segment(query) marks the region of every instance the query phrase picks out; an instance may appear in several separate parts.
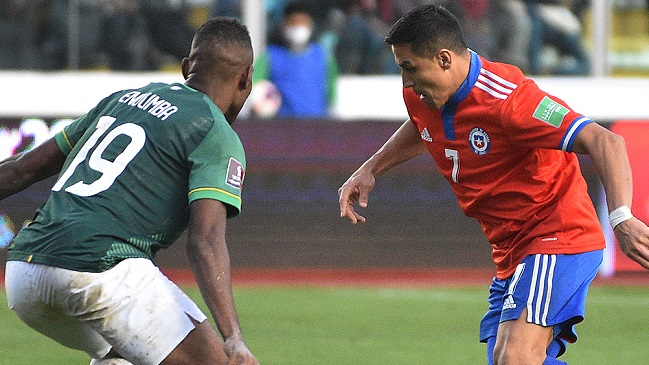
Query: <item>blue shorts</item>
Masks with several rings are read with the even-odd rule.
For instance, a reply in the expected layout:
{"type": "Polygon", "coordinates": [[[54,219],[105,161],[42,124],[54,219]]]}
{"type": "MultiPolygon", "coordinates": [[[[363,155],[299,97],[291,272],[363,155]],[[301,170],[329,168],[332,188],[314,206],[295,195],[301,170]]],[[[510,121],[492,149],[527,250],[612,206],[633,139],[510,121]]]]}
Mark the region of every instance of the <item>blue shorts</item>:
{"type": "Polygon", "coordinates": [[[589,286],[596,275],[603,258],[603,250],[598,250],[579,254],[560,254],[556,255],[542,254],[529,255],[518,266],[514,274],[509,278],[502,280],[494,278],[490,288],[489,307],[480,324],[480,342],[486,342],[491,337],[496,336],[499,324],[506,321],[518,319],[525,308],[527,308],[527,322],[546,327],[554,326],[554,337],[571,343],[577,341],[574,325],[584,320],[585,302],[589,286]]]}

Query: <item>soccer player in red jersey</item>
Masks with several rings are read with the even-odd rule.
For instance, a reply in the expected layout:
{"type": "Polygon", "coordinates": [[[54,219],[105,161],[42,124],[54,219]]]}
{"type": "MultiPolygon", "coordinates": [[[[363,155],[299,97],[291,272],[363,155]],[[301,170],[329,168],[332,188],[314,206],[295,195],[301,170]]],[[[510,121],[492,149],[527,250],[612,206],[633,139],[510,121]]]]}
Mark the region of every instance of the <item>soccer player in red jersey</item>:
{"type": "Polygon", "coordinates": [[[575,153],[589,154],[604,185],[612,225],[619,243],[627,255],[649,269],[649,228],[631,214],[632,188],[631,171],[623,139],[571,109],[560,99],[541,90],[517,68],[506,64],[490,62],[466,47],[459,24],[453,15],[441,6],[424,5],[414,9],[397,21],[386,38],[401,69],[404,96],[409,118],[378,151],[361,166],[339,189],[340,214],[355,223],[366,219],[355,211],[354,204],[365,208],[376,177],[393,167],[428,150],[441,172],[450,184],[464,213],[478,220],[493,249],[493,258],[497,271],[490,289],[489,308],[480,325],[480,340],[486,343],[489,364],[566,364],[556,359],[565,351],[567,343],[577,341],[574,325],[583,320],[586,294],[601,262],[605,240],[575,153]]]}

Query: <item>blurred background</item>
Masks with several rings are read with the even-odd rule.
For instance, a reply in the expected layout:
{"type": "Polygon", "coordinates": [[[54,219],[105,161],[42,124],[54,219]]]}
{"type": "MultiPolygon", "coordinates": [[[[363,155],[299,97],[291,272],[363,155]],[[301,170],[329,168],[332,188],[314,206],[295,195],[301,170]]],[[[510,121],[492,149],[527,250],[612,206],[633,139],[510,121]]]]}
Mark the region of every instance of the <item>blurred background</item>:
{"type": "MultiPolygon", "coordinates": [[[[347,177],[394,132],[407,115],[401,96],[399,71],[383,39],[393,22],[420,3],[441,3],[454,13],[462,24],[469,47],[491,60],[515,64],[549,92],[562,98],[574,109],[625,136],[634,169],[634,215],[649,220],[649,165],[643,151],[649,128],[649,0],[468,0],[446,1],[402,0],[298,0],[297,12],[307,14],[308,20],[291,18],[284,0],[0,0],[0,159],[32,148],[51,136],[110,93],[154,81],[182,82],[179,63],[188,53],[193,32],[209,17],[221,15],[238,17],[249,27],[256,55],[254,92],[235,126],[246,148],[248,159],[242,215],[229,223],[228,239],[234,268],[297,268],[304,267],[353,268],[393,267],[492,269],[490,249],[476,222],[463,216],[452,193],[429,156],[419,156],[381,177],[366,209],[367,223],[355,227],[338,218],[337,190],[347,177]],[[291,63],[277,64],[276,54],[289,54],[291,63]],[[300,109],[318,102],[323,104],[318,112],[300,109]],[[293,107],[285,114],[282,105],[293,107]]],[[[54,180],[47,180],[29,190],[0,202],[0,247],[8,245],[12,236],[45,200],[54,180]]],[[[610,241],[603,275],[640,268],[620,255],[608,228],[602,188],[588,159],[582,159],[583,170],[610,241]]],[[[158,263],[166,267],[185,267],[184,247],[179,243],[157,257],[158,263]]],[[[4,266],[6,249],[0,248],[0,266],[4,266]]]]}
{"type": "MultiPolygon", "coordinates": [[[[455,13],[463,24],[469,46],[489,59],[512,63],[533,74],[573,73],[582,74],[646,76],[649,69],[649,29],[647,0],[312,0],[302,0],[313,18],[314,26],[312,38],[326,44],[328,50],[334,54],[342,74],[393,74],[398,72],[382,39],[393,22],[414,6],[424,3],[440,3],[455,13]],[[530,43],[539,43],[534,48],[530,56],[530,43]]],[[[241,18],[250,28],[257,53],[262,52],[267,43],[275,41],[287,0],[1,0],[0,8],[0,68],[15,70],[98,70],[163,71],[176,69],[181,58],[187,54],[192,32],[210,16],[223,15],[241,18]]]]}

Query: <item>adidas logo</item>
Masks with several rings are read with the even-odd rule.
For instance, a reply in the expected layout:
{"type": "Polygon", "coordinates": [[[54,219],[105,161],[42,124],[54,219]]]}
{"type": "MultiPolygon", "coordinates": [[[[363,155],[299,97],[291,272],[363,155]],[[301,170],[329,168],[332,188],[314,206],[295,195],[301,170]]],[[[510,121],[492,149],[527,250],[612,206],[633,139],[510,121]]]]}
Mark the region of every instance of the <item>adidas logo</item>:
{"type": "Polygon", "coordinates": [[[422,130],[421,134],[421,138],[426,141],[428,142],[432,142],[432,139],[426,127],[422,130]]]}
{"type": "Polygon", "coordinates": [[[504,301],[503,308],[503,310],[508,309],[514,309],[516,308],[516,304],[514,301],[512,296],[507,296],[504,301]]]}

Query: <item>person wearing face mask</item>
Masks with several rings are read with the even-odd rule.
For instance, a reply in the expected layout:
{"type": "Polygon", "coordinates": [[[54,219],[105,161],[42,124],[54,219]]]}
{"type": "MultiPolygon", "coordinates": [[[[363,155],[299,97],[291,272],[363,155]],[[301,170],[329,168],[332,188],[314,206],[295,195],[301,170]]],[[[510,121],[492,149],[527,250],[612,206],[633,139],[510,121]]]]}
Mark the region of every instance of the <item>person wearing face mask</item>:
{"type": "Polygon", "coordinates": [[[280,38],[279,42],[269,44],[265,53],[256,60],[253,81],[253,85],[263,80],[267,80],[274,84],[281,95],[282,102],[275,116],[282,118],[320,118],[328,116],[328,110],[335,97],[335,86],[338,73],[338,69],[334,59],[320,43],[312,41],[314,22],[305,4],[296,1],[286,4],[280,30],[280,38]]]}

